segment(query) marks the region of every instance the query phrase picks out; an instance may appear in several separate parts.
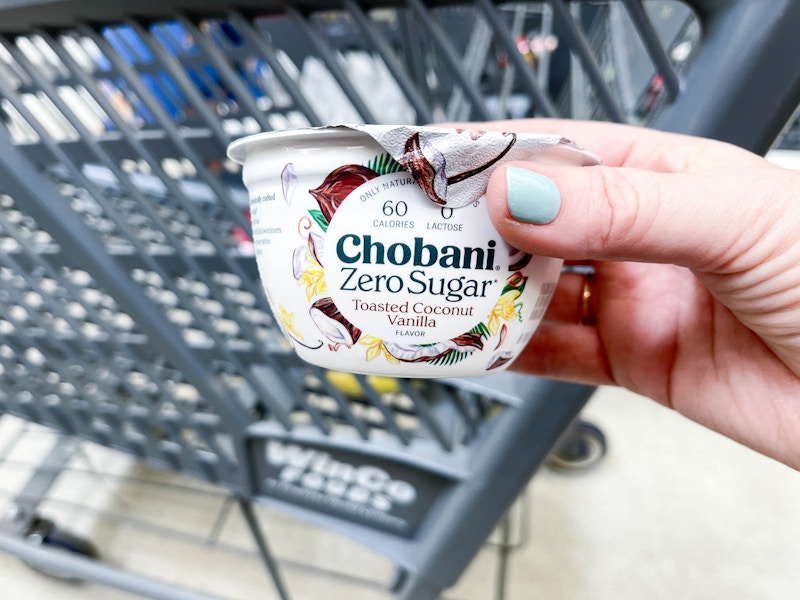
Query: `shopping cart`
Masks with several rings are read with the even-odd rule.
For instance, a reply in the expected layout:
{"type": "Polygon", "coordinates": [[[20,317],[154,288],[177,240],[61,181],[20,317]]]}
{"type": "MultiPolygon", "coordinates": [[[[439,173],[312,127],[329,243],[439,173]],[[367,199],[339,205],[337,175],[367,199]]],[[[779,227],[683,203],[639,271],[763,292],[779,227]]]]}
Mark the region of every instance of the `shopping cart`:
{"type": "MultiPolygon", "coordinates": [[[[258,282],[248,230],[247,198],[235,167],[224,156],[231,139],[261,130],[346,121],[424,123],[445,120],[557,115],[625,121],[719,138],[765,152],[800,101],[800,65],[797,60],[800,5],[789,0],[583,3],[558,0],[500,5],[489,2],[294,2],[187,0],[6,0],[0,11],[0,106],[6,127],[0,129],[0,332],[0,410],[226,488],[237,497],[280,597],[289,597],[252,505],[261,502],[355,538],[391,558],[399,568],[392,587],[400,598],[425,600],[454,583],[489,533],[578,415],[593,389],[511,374],[464,380],[385,380],[333,374],[300,362],[282,339],[258,282]]],[[[55,568],[155,598],[202,597],[77,556],[32,551],[22,540],[36,521],[36,503],[19,503],[5,521],[0,548],[55,568]]],[[[53,478],[69,449],[69,438],[45,460],[53,478]]],[[[89,555],[90,546],[71,548],[89,555]]]]}

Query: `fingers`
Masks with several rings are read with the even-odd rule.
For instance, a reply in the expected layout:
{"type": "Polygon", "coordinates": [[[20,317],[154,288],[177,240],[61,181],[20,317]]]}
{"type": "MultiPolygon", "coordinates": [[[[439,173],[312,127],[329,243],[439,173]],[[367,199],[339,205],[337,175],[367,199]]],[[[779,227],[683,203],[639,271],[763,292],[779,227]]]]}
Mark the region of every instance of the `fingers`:
{"type": "Polygon", "coordinates": [[[566,272],[561,274],[555,291],[543,319],[547,322],[569,324],[578,324],[581,320],[584,309],[584,293],[587,276],[578,273],[566,272]]]}
{"type": "Polygon", "coordinates": [[[615,384],[601,344],[598,330],[584,321],[594,309],[589,305],[592,301],[590,284],[592,275],[568,271],[561,274],[558,285],[542,322],[523,353],[513,364],[511,368],[518,371],[592,385],[615,384]]]}
{"type": "Polygon", "coordinates": [[[565,167],[528,163],[512,163],[498,169],[492,176],[487,191],[489,212],[498,231],[510,244],[527,252],[578,260],[603,260],[671,263],[701,271],[713,271],[745,267],[737,259],[763,260],[757,251],[763,237],[788,217],[799,218],[789,196],[774,188],[775,166],[719,170],[700,173],[668,174],[636,169],[606,167],[565,167]]]}
{"type": "Polygon", "coordinates": [[[608,385],[616,383],[609,368],[596,328],[577,325],[570,325],[542,323],[522,354],[511,365],[512,370],[564,380],[593,385],[608,385]]]}

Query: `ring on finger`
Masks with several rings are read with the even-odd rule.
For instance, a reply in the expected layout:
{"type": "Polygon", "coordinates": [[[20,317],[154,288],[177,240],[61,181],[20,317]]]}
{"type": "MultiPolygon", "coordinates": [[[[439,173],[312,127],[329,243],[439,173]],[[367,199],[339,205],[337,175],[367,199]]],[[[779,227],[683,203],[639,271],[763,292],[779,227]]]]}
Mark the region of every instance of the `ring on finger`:
{"type": "Polygon", "coordinates": [[[591,304],[592,289],[591,285],[592,279],[592,274],[585,274],[584,279],[583,286],[580,298],[579,321],[580,325],[595,325],[595,320],[591,304]]]}

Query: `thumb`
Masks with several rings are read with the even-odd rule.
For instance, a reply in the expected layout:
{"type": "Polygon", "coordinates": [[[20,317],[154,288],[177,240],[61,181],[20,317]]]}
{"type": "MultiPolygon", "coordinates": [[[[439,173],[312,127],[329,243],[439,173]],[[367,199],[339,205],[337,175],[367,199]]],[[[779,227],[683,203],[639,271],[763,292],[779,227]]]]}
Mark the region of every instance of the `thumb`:
{"type": "Polygon", "coordinates": [[[511,163],[496,170],[486,191],[491,218],[500,234],[511,244],[524,251],[576,260],[616,260],[671,263],[701,271],[715,271],[753,247],[785,213],[780,205],[780,194],[774,181],[777,167],[765,162],[763,166],[685,173],[665,173],[629,168],[601,166],[568,167],[529,163],[511,163]]]}

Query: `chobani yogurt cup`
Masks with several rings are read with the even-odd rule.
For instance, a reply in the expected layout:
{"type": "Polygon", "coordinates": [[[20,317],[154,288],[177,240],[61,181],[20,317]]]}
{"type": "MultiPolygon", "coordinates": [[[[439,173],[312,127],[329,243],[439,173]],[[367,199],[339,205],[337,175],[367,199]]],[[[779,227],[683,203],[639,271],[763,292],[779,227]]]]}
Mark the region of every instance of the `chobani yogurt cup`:
{"type": "Polygon", "coordinates": [[[457,377],[481,375],[507,367],[525,346],[541,320],[556,285],[563,262],[559,259],[529,255],[509,246],[492,227],[483,196],[490,173],[501,161],[522,159],[582,165],[597,163],[594,157],[558,136],[511,134],[430,128],[373,126],[336,126],[256,134],[232,143],[228,156],[243,165],[243,180],[250,197],[253,238],[259,272],[275,317],[301,359],[322,367],[351,372],[402,377],[457,377]]]}

